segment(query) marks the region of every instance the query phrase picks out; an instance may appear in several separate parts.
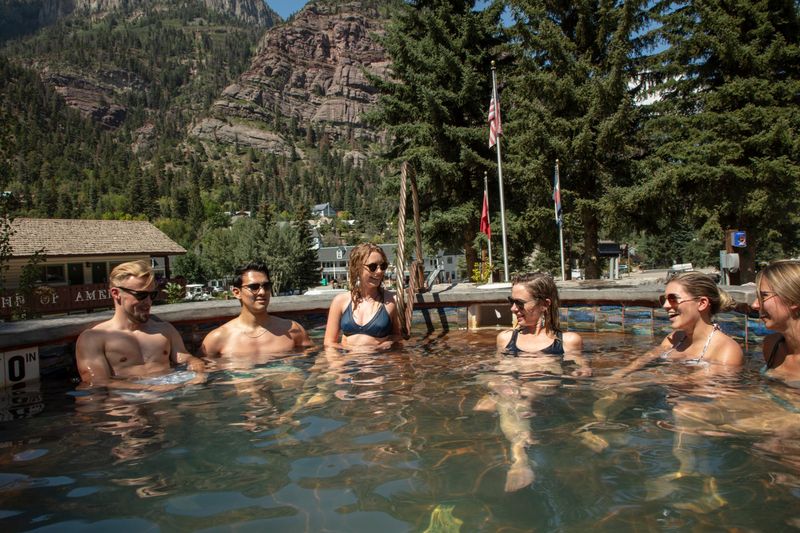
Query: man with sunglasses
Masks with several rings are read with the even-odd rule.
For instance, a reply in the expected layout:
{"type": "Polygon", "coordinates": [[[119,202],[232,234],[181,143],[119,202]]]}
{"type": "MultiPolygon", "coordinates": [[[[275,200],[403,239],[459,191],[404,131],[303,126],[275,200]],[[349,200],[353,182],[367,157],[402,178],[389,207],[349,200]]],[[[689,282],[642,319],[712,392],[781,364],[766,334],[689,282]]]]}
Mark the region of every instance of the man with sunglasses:
{"type": "Polygon", "coordinates": [[[155,276],[148,262],[141,260],[120,264],[111,271],[109,293],[114,303],[114,316],[82,332],[76,344],[76,362],[82,381],[90,385],[112,385],[122,387],[136,383],[113,378],[149,377],[166,374],[174,365],[187,363],[189,368],[196,372],[202,372],[205,366],[203,361],[189,354],[177,330],[170,324],[150,315],[152,303],[159,293],[156,289],[155,276]]]}
{"type": "Polygon", "coordinates": [[[234,297],[240,301],[241,309],[239,316],[210,332],[205,338],[202,344],[201,353],[207,357],[226,357],[247,358],[254,361],[273,354],[303,349],[313,344],[304,328],[296,322],[270,315],[268,309],[271,294],[272,284],[267,266],[260,262],[251,262],[236,270],[232,290],[234,297]]]}

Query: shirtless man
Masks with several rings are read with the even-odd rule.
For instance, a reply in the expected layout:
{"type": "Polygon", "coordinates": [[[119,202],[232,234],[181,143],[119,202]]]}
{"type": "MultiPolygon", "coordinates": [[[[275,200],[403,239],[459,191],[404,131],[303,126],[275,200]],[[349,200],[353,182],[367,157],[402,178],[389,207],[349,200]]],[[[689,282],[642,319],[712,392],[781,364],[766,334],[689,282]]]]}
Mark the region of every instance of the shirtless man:
{"type": "Polygon", "coordinates": [[[143,377],[164,374],[177,364],[187,363],[191,370],[201,372],[205,369],[203,361],[189,354],[177,330],[170,324],[150,315],[153,300],[157,295],[154,275],[149,264],[142,260],[119,264],[110,274],[110,293],[115,309],[113,317],[82,332],[77,340],[76,355],[78,370],[83,382],[91,386],[113,384],[120,387],[124,381],[113,382],[113,378],[143,377]]]}
{"type": "Polygon", "coordinates": [[[259,262],[251,262],[237,269],[233,284],[232,294],[241,302],[241,310],[239,316],[210,332],[204,339],[201,349],[203,355],[209,357],[236,356],[257,359],[272,354],[302,349],[313,344],[304,328],[296,322],[270,315],[267,310],[270,300],[272,284],[267,266],[259,262]]]}

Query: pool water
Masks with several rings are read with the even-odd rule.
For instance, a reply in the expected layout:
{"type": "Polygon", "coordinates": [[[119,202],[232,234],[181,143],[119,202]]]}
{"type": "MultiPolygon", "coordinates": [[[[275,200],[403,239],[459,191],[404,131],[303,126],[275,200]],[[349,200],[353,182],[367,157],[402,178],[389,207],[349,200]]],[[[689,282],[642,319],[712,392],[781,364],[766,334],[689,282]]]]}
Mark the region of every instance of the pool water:
{"type": "Polygon", "coordinates": [[[501,415],[473,409],[490,391],[485,383],[498,376],[523,387],[531,375],[500,362],[494,347],[495,330],[475,333],[455,331],[410,343],[404,351],[349,356],[316,352],[290,356],[246,370],[211,371],[207,382],[158,393],[103,393],[53,387],[43,388],[41,413],[0,423],[0,527],[5,531],[344,531],[496,531],[647,530],[709,528],[769,530],[800,526],[800,449],[795,436],[738,433],[724,430],[699,432],[683,439],[673,408],[687,402],[712,405],[714,395],[767,399],[776,392],[786,404],[800,406],[800,394],[779,385],[764,387],[755,355],[742,375],[695,387],[687,377],[694,369],[659,366],[640,371],[625,387],[607,384],[602,378],[656,344],[652,337],[605,333],[583,333],[595,378],[571,379],[569,364],[531,397],[523,414],[537,442],[526,450],[534,464],[535,483],[513,493],[503,491],[510,460],[501,415]],[[679,434],[698,474],[668,481],[680,465],[672,449],[679,434]],[[593,412],[608,390],[625,389],[613,416],[598,422],[593,412]],[[608,444],[603,450],[589,447],[579,431],[588,424],[592,434],[608,444]]]}

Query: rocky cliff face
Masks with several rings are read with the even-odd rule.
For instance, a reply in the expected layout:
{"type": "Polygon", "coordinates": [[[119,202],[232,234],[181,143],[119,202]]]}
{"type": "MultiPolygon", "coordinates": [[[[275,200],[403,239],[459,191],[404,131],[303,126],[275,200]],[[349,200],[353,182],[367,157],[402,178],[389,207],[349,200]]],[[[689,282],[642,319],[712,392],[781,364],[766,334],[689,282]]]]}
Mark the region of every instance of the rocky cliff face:
{"type": "Polygon", "coordinates": [[[213,104],[214,118],[205,120],[196,125],[191,133],[197,137],[218,139],[235,135],[240,144],[252,137],[254,124],[263,124],[263,129],[268,130],[275,117],[295,118],[300,125],[324,124],[329,134],[341,136],[351,132],[355,137],[374,138],[375,132],[366,127],[362,115],[377,99],[376,90],[368,81],[362,69],[384,76],[389,63],[386,53],[374,38],[382,33],[385,22],[372,4],[356,0],[333,5],[329,3],[310,3],[288,23],[268,30],[260,45],[260,51],[252,62],[251,67],[238,81],[225,89],[221,98],[213,104]]]}
{"type": "MultiPolygon", "coordinates": [[[[39,12],[39,22],[43,25],[51,24],[59,19],[75,12],[87,13],[91,15],[102,14],[122,9],[130,9],[154,3],[154,0],[41,0],[41,6],[39,12]]],[[[201,0],[207,8],[217,12],[230,15],[249,24],[270,27],[281,21],[280,16],[267,6],[263,0],[201,0]]]]}

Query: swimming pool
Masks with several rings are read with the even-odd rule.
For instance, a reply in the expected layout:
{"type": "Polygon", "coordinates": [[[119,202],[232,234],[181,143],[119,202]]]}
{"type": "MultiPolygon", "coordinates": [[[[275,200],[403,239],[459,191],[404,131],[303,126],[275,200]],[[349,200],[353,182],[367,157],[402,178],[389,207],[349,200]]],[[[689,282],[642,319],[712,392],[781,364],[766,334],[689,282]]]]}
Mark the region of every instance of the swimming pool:
{"type": "MultiPolygon", "coordinates": [[[[598,380],[653,345],[652,336],[585,332],[586,346],[598,377],[590,379],[556,378],[556,386],[532,399],[530,424],[537,441],[527,452],[536,465],[534,485],[510,494],[502,490],[508,468],[508,446],[496,414],[474,411],[474,406],[488,391],[485,379],[501,373],[510,380],[525,380],[524,374],[500,368],[494,348],[495,330],[472,333],[454,331],[424,338],[397,352],[351,356],[315,353],[289,356],[245,370],[212,371],[206,383],[157,394],[91,394],[68,387],[42,384],[43,411],[33,416],[0,424],[0,527],[7,531],[33,530],[84,531],[198,530],[207,531],[424,531],[433,522],[461,526],[461,531],[509,531],[681,529],[695,527],[771,529],[800,526],[800,447],[795,440],[720,433],[693,436],[690,450],[702,475],[672,481],[670,494],[657,494],[652,484],[678,469],[673,447],[677,430],[672,408],[680,402],[710,402],[680,379],[667,386],[657,384],[665,372],[681,374],[682,368],[655,367],[642,372],[619,413],[592,431],[609,443],[601,453],[584,444],[579,428],[594,421],[593,409],[608,387],[598,380]],[[715,510],[687,509],[685,503],[702,501],[705,480],[713,476],[727,505],[715,510]]],[[[743,396],[767,396],[754,359],[733,388],[743,396]]],[[[800,407],[800,394],[780,388],[782,399],[800,407]]]]}

